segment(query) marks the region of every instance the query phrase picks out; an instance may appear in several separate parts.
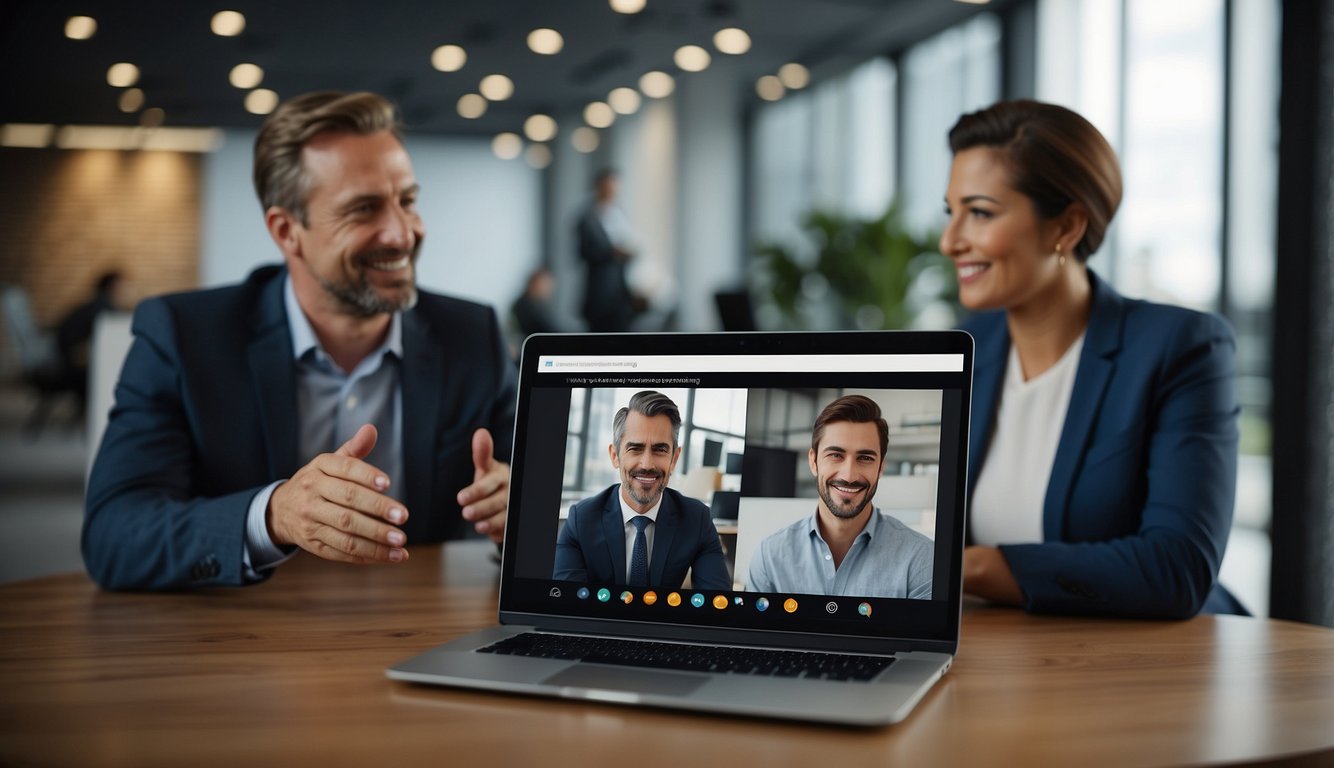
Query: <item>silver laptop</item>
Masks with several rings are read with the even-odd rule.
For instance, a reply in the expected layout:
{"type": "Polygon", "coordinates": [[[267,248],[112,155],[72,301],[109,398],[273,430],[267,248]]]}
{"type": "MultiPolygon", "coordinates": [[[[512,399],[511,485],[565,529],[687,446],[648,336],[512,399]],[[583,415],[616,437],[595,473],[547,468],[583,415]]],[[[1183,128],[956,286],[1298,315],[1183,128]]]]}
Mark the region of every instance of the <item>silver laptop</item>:
{"type": "Polygon", "coordinates": [[[501,569],[499,625],[448,643],[387,669],[394,680],[564,698],[859,725],[889,724],[902,720],[950,666],[959,641],[966,466],[974,342],[965,332],[902,332],[537,335],[526,340],[520,368],[508,525],[501,569]]]}

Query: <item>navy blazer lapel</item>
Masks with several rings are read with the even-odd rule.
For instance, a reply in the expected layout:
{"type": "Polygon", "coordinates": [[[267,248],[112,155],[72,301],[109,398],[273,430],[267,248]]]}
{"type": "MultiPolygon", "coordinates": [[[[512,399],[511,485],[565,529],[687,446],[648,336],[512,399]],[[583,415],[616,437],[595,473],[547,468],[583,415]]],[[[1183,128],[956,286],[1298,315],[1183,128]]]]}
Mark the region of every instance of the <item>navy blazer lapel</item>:
{"type": "Polygon", "coordinates": [[[998,312],[994,318],[994,325],[975,336],[975,360],[971,428],[968,456],[968,486],[971,490],[975,485],[993,431],[997,405],[1007,365],[1010,342],[1004,314],[998,312]]]}
{"type": "Polygon", "coordinates": [[[1092,306],[1080,359],[1063,429],[1051,471],[1044,503],[1043,527],[1044,541],[1065,541],[1065,521],[1074,480],[1088,446],[1093,425],[1112,376],[1122,341],[1124,300],[1089,269],[1088,274],[1092,292],[1092,306]]]}
{"type": "Polygon", "coordinates": [[[603,510],[602,519],[603,532],[612,566],[612,583],[626,583],[627,575],[625,524],[620,505],[620,485],[612,487],[603,510]]]}
{"type": "Polygon", "coordinates": [[[254,318],[253,335],[248,347],[248,360],[255,397],[258,402],[270,475],[279,478],[291,477],[301,465],[298,450],[298,424],[296,400],[296,382],[291,335],[285,308],[282,289],[286,278],[286,270],[281,271],[262,288],[254,318]]]}
{"type": "Polygon", "coordinates": [[[404,502],[409,509],[429,513],[433,461],[439,447],[436,443],[440,410],[444,396],[443,385],[445,374],[441,345],[413,311],[407,311],[402,316],[403,361],[401,369],[403,458],[406,486],[404,502]]]}
{"type": "Polygon", "coordinates": [[[671,559],[670,555],[681,517],[681,513],[671,496],[664,490],[661,503],[654,526],[654,543],[650,566],[650,584],[664,584],[664,570],[671,559]]]}

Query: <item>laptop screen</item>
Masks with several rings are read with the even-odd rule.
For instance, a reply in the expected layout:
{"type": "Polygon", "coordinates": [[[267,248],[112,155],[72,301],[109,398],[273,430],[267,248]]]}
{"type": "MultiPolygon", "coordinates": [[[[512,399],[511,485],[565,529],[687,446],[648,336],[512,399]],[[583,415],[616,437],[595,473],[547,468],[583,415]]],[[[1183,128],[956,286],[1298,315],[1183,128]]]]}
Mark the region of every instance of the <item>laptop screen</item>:
{"type": "Polygon", "coordinates": [[[787,645],[863,650],[953,648],[958,636],[967,429],[972,369],[972,339],[962,332],[895,332],[569,335],[530,336],[522,357],[501,605],[502,622],[663,637],[787,645]]]}

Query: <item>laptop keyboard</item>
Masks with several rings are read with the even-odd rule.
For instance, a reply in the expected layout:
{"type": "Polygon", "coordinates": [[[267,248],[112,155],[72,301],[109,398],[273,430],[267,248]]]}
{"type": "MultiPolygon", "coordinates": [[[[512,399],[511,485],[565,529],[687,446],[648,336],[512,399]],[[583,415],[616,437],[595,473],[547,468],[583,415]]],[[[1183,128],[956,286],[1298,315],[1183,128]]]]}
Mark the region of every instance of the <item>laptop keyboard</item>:
{"type": "Polygon", "coordinates": [[[482,648],[478,652],[570,660],[613,665],[748,675],[863,681],[870,680],[895,661],[890,657],[710,646],[537,633],[530,632],[517,635],[482,648]]]}

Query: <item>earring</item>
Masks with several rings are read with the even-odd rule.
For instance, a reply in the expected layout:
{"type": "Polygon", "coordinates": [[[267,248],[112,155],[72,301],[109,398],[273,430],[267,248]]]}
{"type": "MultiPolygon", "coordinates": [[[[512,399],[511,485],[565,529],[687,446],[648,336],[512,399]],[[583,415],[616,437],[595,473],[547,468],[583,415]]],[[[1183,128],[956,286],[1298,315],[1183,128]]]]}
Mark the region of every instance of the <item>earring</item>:
{"type": "Polygon", "coordinates": [[[1055,251],[1058,256],[1058,261],[1059,267],[1063,268],[1066,263],[1066,257],[1061,251],[1061,244],[1057,243],[1055,246],[1055,251]]]}

